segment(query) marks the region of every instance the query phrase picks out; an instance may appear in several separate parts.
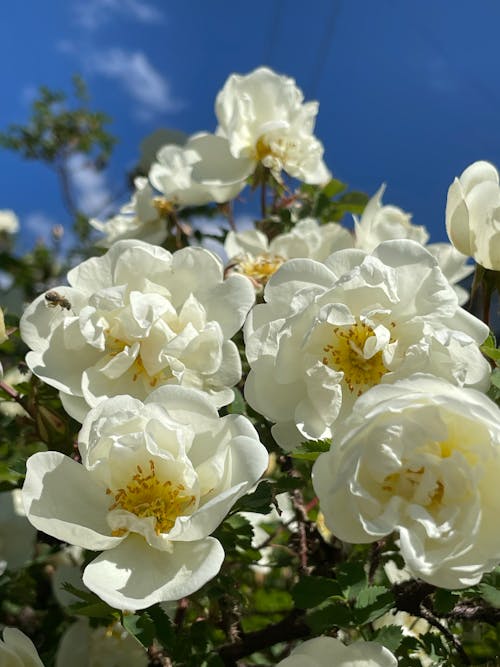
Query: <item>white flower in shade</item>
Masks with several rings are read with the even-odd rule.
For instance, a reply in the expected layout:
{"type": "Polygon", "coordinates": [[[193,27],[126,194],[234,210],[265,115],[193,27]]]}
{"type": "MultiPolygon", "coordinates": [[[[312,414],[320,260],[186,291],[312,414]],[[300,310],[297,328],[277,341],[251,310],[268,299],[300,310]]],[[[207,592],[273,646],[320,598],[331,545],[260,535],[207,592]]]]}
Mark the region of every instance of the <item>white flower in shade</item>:
{"type": "Polygon", "coordinates": [[[106,667],[147,667],[149,660],[145,649],[117,622],[106,628],[102,626],[91,628],[88,619],[80,619],[70,626],[62,637],[56,655],[55,667],[106,667]]]}
{"type": "Polygon", "coordinates": [[[246,179],[252,171],[247,160],[235,158],[230,152],[227,140],[223,137],[205,133],[192,135],[183,146],[169,144],[160,149],[149,173],[150,183],[170,201],[180,206],[196,206],[214,202],[226,202],[237,196],[244,186],[246,179]]]}
{"type": "Polygon", "coordinates": [[[34,547],[36,536],[36,531],[26,518],[22,502],[22,495],[19,489],[0,493],[0,575],[7,569],[13,570],[21,567],[33,557],[34,547]]]}
{"type": "Polygon", "coordinates": [[[239,414],[219,418],[216,409],[204,393],[183,387],[170,386],[157,389],[143,402],[128,396],[117,396],[102,403],[88,414],[79,436],[82,465],[57,452],[39,452],[28,459],[26,480],[23,489],[24,502],[28,518],[38,529],[72,545],[104,552],[85,567],[82,582],[111,606],[122,609],[141,609],[160,601],[177,600],[197,590],[218,573],[224,557],[222,546],[210,534],[216,529],[236,500],[250,490],[267,468],[268,455],[251,423],[239,414]]]}
{"type": "Polygon", "coordinates": [[[460,177],[455,179],[448,191],[446,210],[446,227],[449,239],[456,248],[463,254],[472,256],[478,264],[488,269],[500,270],[500,194],[499,175],[497,169],[490,163],[483,161],[478,161],[467,167],[460,177]]]}
{"type": "Polygon", "coordinates": [[[323,147],[320,141],[313,135],[315,120],[318,110],[318,102],[303,103],[303,94],[293,79],[279,75],[267,68],[261,67],[246,75],[231,74],[216,98],[216,113],[219,124],[217,133],[228,139],[231,152],[235,157],[247,159],[254,166],[260,162],[278,178],[282,169],[291,176],[308,183],[320,184],[329,181],[330,174],[322,159],[323,147]]]}
{"type": "Polygon", "coordinates": [[[489,333],[487,326],[458,306],[456,294],[443,275],[434,257],[415,241],[401,240],[382,243],[371,255],[352,249],[341,250],[331,255],[323,264],[307,259],[288,260],[270,279],[264,291],[265,303],[257,305],[249,314],[245,327],[246,355],[251,367],[245,386],[245,396],[251,406],[275,424],[272,429],[273,437],[287,451],[306,439],[331,438],[334,423],[348,415],[356,399],[371,387],[380,383],[390,383],[419,371],[432,373],[458,385],[467,385],[487,390],[491,369],[478,348],[489,333]]]}
{"type": "Polygon", "coordinates": [[[0,233],[5,232],[3,233],[13,234],[19,231],[19,222],[18,218],[15,213],[11,210],[0,210],[0,233]]]}
{"type": "Polygon", "coordinates": [[[456,284],[469,275],[474,271],[474,267],[466,264],[468,257],[457,251],[452,245],[445,243],[438,243],[426,245],[429,238],[428,232],[424,226],[417,226],[412,223],[410,214],[395,206],[382,204],[382,197],[385,191],[385,183],[368,202],[360,220],[354,215],[355,229],[355,247],[371,253],[379,243],[389,240],[400,239],[408,239],[416,241],[424,245],[436,258],[443,273],[453,287],[459,298],[459,304],[463,305],[468,299],[468,292],[456,284]]]}
{"type": "Polygon", "coordinates": [[[392,385],[375,387],[360,398],[336,435],[335,447],[318,458],[313,468],[313,482],[327,526],[341,540],[356,543],[373,542],[395,531],[399,532],[400,551],[411,574],[441,588],[461,588],[475,584],[500,562],[500,534],[498,529],[500,458],[500,409],[481,392],[458,387],[430,375],[417,374],[392,385]]]}
{"type": "Polygon", "coordinates": [[[32,641],[22,632],[19,629],[11,627],[5,627],[3,631],[3,641],[0,640],[0,664],[4,667],[44,667],[44,666],[32,641]]]}
{"type": "Polygon", "coordinates": [[[135,191],[130,202],[122,207],[119,214],[104,222],[94,219],[89,220],[90,225],[104,234],[104,238],[100,239],[95,245],[107,248],[117,241],[124,239],[140,239],[151,243],[160,244],[167,238],[167,229],[165,220],[161,213],[162,201],[154,197],[153,191],[146,178],[139,177],[134,180],[135,191]]]}
{"type": "Polygon", "coordinates": [[[425,245],[430,236],[424,226],[414,225],[411,221],[412,215],[393,205],[383,205],[381,201],[387,185],[383,184],[367,204],[360,219],[354,216],[355,232],[355,246],[367,252],[373,251],[381,242],[398,239],[410,239],[425,245]]]}
{"type": "Polygon", "coordinates": [[[125,393],[143,400],[156,386],[176,384],[198,388],[209,393],[217,407],[230,403],[233,398],[232,388],[241,378],[241,365],[237,347],[230,339],[240,328],[255,298],[252,286],[244,277],[235,275],[223,280],[222,262],[209,251],[199,248],[186,248],[173,253],[139,241],[126,240],[115,243],[104,256],[87,260],[68,273],[70,287],[62,286],[40,296],[25,311],[20,324],[23,340],[34,350],[27,355],[27,363],[35,374],[59,390],[64,407],[71,416],[81,421],[89,409],[108,397],[125,393]],[[56,299],[53,292],[65,300],[56,299]]]}
{"type": "Polygon", "coordinates": [[[279,662],[277,667],[333,667],[390,667],[397,667],[398,662],[395,656],[386,648],[374,642],[359,641],[348,646],[344,645],[339,639],[324,636],[320,636],[302,643],[293,650],[289,657],[279,662]]]}
{"type": "Polygon", "coordinates": [[[1,308],[0,309],[0,344],[1,344],[6,341],[8,337],[6,333],[6,331],[3,312],[1,308]]]}

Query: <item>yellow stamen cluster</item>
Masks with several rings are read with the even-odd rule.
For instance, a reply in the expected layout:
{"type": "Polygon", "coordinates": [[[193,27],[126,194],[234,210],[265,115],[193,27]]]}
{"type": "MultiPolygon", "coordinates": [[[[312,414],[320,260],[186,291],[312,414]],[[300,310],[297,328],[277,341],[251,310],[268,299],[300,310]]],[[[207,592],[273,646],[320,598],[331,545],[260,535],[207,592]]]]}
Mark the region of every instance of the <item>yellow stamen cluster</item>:
{"type": "MultiPolygon", "coordinates": [[[[154,375],[150,375],[145,368],[143,361],[139,352],[131,367],[133,371],[132,381],[135,382],[141,377],[145,379],[153,389],[159,382],[167,379],[165,373],[161,372],[154,375]]],[[[104,332],[108,337],[106,341],[106,345],[109,356],[114,357],[123,351],[130,343],[115,337],[109,336],[109,329],[106,329],[104,332]]]]}
{"type": "MultiPolygon", "coordinates": [[[[392,495],[397,495],[411,502],[415,495],[420,484],[425,471],[425,469],[422,465],[419,469],[413,470],[409,468],[397,473],[393,473],[385,477],[382,489],[392,495]]],[[[441,505],[444,493],[444,484],[439,480],[437,480],[433,490],[429,495],[427,500],[423,504],[430,509],[435,509],[441,505]]]]}
{"type": "Polygon", "coordinates": [[[322,360],[324,364],[336,370],[344,373],[344,381],[350,392],[360,396],[365,390],[379,383],[382,377],[388,370],[384,363],[381,350],[368,359],[364,355],[364,347],[368,338],[375,335],[373,329],[364,322],[358,322],[348,327],[333,327],[333,341],[322,349],[326,354],[322,360]]]}
{"type": "Polygon", "coordinates": [[[157,210],[159,215],[166,218],[170,216],[174,210],[174,206],[172,202],[163,197],[155,197],[153,200],[153,205],[157,210]]]}
{"type": "Polygon", "coordinates": [[[258,286],[264,286],[272,276],[285,261],[285,258],[278,255],[274,255],[269,253],[264,253],[255,257],[248,255],[235,259],[229,268],[248,277],[258,286]]]}
{"type": "MultiPolygon", "coordinates": [[[[122,509],[134,514],[140,518],[155,517],[155,531],[157,535],[169,532],[173,526],[177,517],[187,513],[189,509],[195,502],[195,495],[185,494],[186,488],[181,484],[174,484],[169,480],[161,481],[156,474],[154,461],[150,460],[150,471],[148,475],[138,464],[137,472],[126,486],[115,492],[108,488],[105,492],[109,495],[114,495],[114,501],[108,510],[122,509]]],[[[121,528],[113,531],[113,536],[122,536],[127,530],[121,528]]]]}

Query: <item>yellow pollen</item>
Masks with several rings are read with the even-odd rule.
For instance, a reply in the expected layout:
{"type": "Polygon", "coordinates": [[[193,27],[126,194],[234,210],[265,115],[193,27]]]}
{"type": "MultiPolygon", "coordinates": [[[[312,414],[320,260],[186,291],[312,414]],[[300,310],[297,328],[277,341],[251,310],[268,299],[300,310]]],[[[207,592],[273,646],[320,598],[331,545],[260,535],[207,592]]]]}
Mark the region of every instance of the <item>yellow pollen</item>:
{"type": "Polygon", "coordinates": [[[350,392],[359,396],[370,387],[379,383],[383,375],[388,371],[383,360],[382,351],[377,352],[370,358],[364,357],[364,349],[367,339],[375,335],[373,329],[364,322],[358,322],[348,327],[334,327],[333,332],[333,341],[322,349],[326,354],[322,359],[323,363],[336,370],[344,373],[344,381],[350,392]]]}
{"type": "MultiPolygon", "coordinates": [[[[145,368],[143,361],[139,352],[130,369],[133,371],[132,380],[135,383],[140,377],[146,380],[150,386],[154,388],[159,382],[165,380],[166,376],[164,372],[161,372],[154,375],[150,375],[145,368]]],[[[130,343],[115,337],[109,336],[109,328],[103,331],[108,337],[106,341],[106,344],[109,356],[114,357],[123,351],[130,343]]]]}
{"type": "Polygon", "coordinates": [[[261,161],[270,155],[273,155],[273,152],[269,144],[262,135],[257,141],[255,148],[255,157],[256,161],[261,161]]]}
{"type": "MultiPolygon", "coordinates": [[[[173,526],[177,517],[186,514],[195,501],[195,495],[185,494],[185,487],[181,484],[173,484],[170,480],[164,481],[159,480],[156,474],[154,461],[150,460],[150,471],[147,475],[138,464],[137,471],[125,488],[121,488],[114,492],[108,488],[105,492],[109,495],[114,495],[114,501],[108,510],[122,509],[134,514],[139,518],[154,517],[155,521],[155,531],[156,535],[169,532],[173,526]]],[[[119,528],[112,531],[113,536],[121,536],[128,531],[124,528],[119,528]]]]}
{"type": "MultiPolygon", "coordinates": [[[[413,470],[409,468],[386,476],[382,485],[382,490],[390,494],[399,496],[410,502],[414,500],[423,476],[425,472],[425,468],[422,465],[419,469],[413,470]]],[[[445,489],[443,483],[438,479],[435,484],[434,488],[427,498],[423,505],[431,510],[437,509],[442,503],[445,489]]]]}
{"type": "Polygon", "coordinates": [[[155,197],[153,200],[153,205],[157,210],[159,215],[164,217],[168,217],[173,211],[174,207],[172,202],[162,197],[155,197]]]}
{"type": "Polygon", "coordinates": [[[268,253],[264,253],[255,257],[249,256],[242,257],[241,259],[236,259],[233,265],[234,270],[246,276],[259,285],[265,285],[269,279],[285,261],[285,258],[278,255],[273,255],[268,253]]]}

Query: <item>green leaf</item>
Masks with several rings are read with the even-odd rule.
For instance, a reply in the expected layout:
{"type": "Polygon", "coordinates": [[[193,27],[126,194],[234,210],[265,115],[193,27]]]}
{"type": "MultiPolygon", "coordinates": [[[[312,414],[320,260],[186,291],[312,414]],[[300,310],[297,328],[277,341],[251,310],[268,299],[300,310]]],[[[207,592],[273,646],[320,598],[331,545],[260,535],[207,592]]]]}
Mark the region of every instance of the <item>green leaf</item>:
{"type": "Polygon", "coordinates": [[[290,453],[290,457],[301,460],[315,461],[321,453],[328,452],[331,446],[331,441],[327,439],[323,440],[309,441],[303,443],[297,448],[290,453]]]}
{"type": "Polygon", "coordinates": [[[368,607],[372,605],[376,602],[378,598],[388,592],[387,588],[383,586],[369,586],[360,590],[355,601],[355,608],[362,609],[368,607]]]}
{"type": "Polygon", "coordinates": [[[481,583],[478,587],[480,593],[484,600],[492,606],[496,608],[500,608],[500,590],[490,585],[485,583],[481,583]]]}
{"type": "Polygon", "coordinates": [[[148,614],[154,623],[155,629],[155,634],[156,638],[161,645],[166,648],[171,647],[174,643],[175,637],[171,621],[160,605],[154,605],[148,609],[148,614]]]}
{"type": "Polygon", "coordinates": [[[352,614],[348,606],[340,601],[337,601],[328,603],[321,607],[316,609],[308,614],[305,619],[307,624],[315,634],[321,634],[335,627],[348,627],[353,624],[352,614]]]}
{"type": "Polygon", "coordinates": [[[459,599],[459,594],[453,592],[445,589],[437,589],[434,594],[433,600],[434,606],[434,610],[439,616],[448,614],[452,610],[456,603],[459,599]]]}
{"type": "Polygon", "coordinates": [[[398,649],[403,639],[403,635],[401,627],[396,625],[390,625],[382,627],[375,637],[376,642],[384,646],[391,651],[394,652],[398,649]]]}
{"type": "Polygon", "coordinates": [[[292,596],[297,607],[303,609],[307,609],[315,607],[322,603],[328,598],[332,596],[337,596],[342,593],[338,584],[335,580],[324,577],[316,577],[310,576],[308,577],[302,577],[292,590],[292,596]]]}
{"type": "Polygon", "coordinates": [[[500,361],[500,349],[497,349],[495,335],[491,331],[486,341],[479,347],[484,355],[495,361],[500,361]]]}
{"type": "Polygon", "coordinates": [[[247,415],[247,406],[242,394],[240,390],[234,387],[234,401],[228,406],[227,411],[230,414],[236,414],[247,415]]]}
{"type": "Polygon", "coordinates": [[[155,637],[155,626],[147,612],[143,612],[141,615],[133,614],[124,614],[122,620],[122,624],[124,627],[143,647],[148,648],[152,644],[155,637]]]}
{"type": "Polygon", "coordinates": [[[258,588],[255,593],[254,600],[255,611],[261,613],[273,613],[289,611],[293,608],[293,599],[289,592],[277,589],[272,589],[258,588]]]}
{"type": "Polygon", "coordinates": [[[327,197],[332,198],[336,195],[346,190],[348,185],[339,180],[332,178],[323,189],[323,192],[327,197]]]}
{"type": "Polygon", "coordinates": [[[266,514],[271,511],[273,499],[272,483],[264,479],[258,486],[255,492],[246,495],[239,499],[232,509],[232,513],[244,511],[266,514]]]}

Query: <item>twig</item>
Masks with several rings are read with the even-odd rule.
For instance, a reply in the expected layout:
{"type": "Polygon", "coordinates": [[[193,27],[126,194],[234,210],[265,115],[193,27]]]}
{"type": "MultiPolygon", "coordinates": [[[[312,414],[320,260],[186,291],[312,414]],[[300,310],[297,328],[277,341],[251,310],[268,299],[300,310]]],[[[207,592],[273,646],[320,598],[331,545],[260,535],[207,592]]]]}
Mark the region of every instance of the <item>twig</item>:
{"type": "Polygon", "coordinates": [[[464,665],[470,665],[472,664],[469,657],[465,652],[461,643],[455,635],[436,618],[431,610],[429,609],[422,603],[420,606],[420,610],[419,615],[431,625],[440,631],[447,640],[454,648],[459,655],[464,665]]]}

